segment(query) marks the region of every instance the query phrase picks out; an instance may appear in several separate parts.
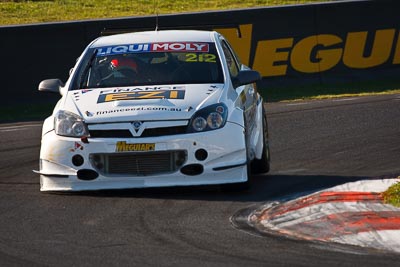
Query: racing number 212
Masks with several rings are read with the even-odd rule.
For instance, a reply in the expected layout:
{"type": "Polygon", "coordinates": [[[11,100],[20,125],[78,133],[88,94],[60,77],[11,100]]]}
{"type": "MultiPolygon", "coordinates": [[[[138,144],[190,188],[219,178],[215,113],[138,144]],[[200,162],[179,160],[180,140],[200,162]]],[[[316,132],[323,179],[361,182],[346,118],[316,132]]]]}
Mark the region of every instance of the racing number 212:
{"type": "Polygon", "coordinates": [[[211,62],[215,63],[216,61],[216,55],[212,54],[201,54],[189,53],[187,54],[186,55],[186,62],[211,62]]]}

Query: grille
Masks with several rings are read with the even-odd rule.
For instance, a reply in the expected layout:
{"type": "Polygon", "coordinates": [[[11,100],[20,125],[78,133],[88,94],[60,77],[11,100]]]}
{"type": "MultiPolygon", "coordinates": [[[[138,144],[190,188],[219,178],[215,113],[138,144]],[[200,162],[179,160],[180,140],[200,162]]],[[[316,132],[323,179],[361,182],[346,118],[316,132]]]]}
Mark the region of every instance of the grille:
{"type": "Polygon", "coordinates": [[[175,127],[171,127],[157,128],[153,128],[147,129],[142,133],[141,137],[151,137],[162,136],[179,134],[183,134],[187,132],[187,126],[177,126],[175,127]]]}
{"type": "MultiPolygon", "coordinates": [[[[170,135],[183,134],[187,132],[187,127],[185,126],[175,126],[177,127],[173,127],[155,128],[145,129],[141,136],[139,137],[154,137],[170,135]]],[[[132,138],[134,137],[129,130],[90,130],[90,137],[95,138],[132,138]]]]}
{"type": "Polygon", "coordinates": [[[172,173],[178,170],[185,162],[187,158],[187,152],[182,150],[177,151],[165,151],[133,153],[121,153],[99,154],[90,154],[90,161],[97,171],[105,175],[122,175],[141,176],[172,173]]]}
{"type": "Polygon", "coordinates": [[[95,138],[128,138],[133,136],[129,130],[90,130],[90,137],[95,138]]]}

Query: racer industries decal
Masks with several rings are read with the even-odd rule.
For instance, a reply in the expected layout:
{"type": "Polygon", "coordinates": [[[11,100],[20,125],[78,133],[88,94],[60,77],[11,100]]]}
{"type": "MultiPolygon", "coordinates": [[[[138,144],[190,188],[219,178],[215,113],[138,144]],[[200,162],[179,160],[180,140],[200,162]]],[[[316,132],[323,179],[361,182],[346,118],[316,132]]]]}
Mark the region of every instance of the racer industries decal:
{"type": "Polygon", "coordinates": [[[185,90],[160,90],[158,91],[144,91],[128,92],[108,93],[99,95],[99,97],[97,103],[101,103],[108,102],[124,100],[132,100],[155,99],[184,99],[185,94],[185,90]]]}
{"type": "Polygon", "coordinates": [[[75,100],[75,101],[79,101],[80,100],[80,96],[89,92],[94,91],[91,89],[85,89],[83,90],[77,91],[72,94],[75,100]]]}
{"type": "Polygon", "coordinates": [[[79,92],[74,92],[73,94],[75,101],[79,101],[80,97],[79,99],[80,95],[79,92]]]}
{"type": "Polygon", "coordinates": [[[68,151],[73,152],[74,152],[78,150],[82,150],[84,149],[83,145],[79,144],[81,143],[75,142],[74,147],[75,148],[72,148],[68,151]]]}
{"type": "Polygon", "coordinates": [[[209,52],[209,43],[185,42],[164,42],[162,43],[150,43],[134,44],[130,44],[114,46],[102,47],[98,48],[97,56],[103,56],[121,54],[131,53],[152,52],[209,52]]]}
{"type": "Polygon", "coordinates": [[[130,144],[125,142],[127,141],[120,141],[116,143],[116,152],[127,152],[142,151],[140,152],[149,151],[154,151],[155,149],[155,143],[142,143],[130,144]]]}

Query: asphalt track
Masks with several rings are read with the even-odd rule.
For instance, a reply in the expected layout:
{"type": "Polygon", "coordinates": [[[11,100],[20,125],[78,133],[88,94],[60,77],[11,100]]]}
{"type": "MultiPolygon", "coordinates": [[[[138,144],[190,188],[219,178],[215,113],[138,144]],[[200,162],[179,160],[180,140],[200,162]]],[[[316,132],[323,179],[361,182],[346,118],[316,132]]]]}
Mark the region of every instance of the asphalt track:
{"type": "Polygon", "coordinates": [[[39,192],[39,177],[30,170],[37,169],[40,145],[40,122],[29,122],[0,125],[0,266],[46,266],[50,265],[69,266],[235,266],[396,266],[400,260],[400,255],[371,249],[365,249],[343,245],[333,245],[289,239],[274,235],[259,235],[231,226],[230,217],[242,209],[270,201],[304,195],[317,190],[368,177],[399,175],[400,171],[400,95],[391,95],[348,99],[287,103],[267,104],[271,142],[272,168],[270,174],[255,177],[254,189],[247,193],[223,193],[216,187],[203,187],[112,191],[72,194],[52,194],[39,192]]]}

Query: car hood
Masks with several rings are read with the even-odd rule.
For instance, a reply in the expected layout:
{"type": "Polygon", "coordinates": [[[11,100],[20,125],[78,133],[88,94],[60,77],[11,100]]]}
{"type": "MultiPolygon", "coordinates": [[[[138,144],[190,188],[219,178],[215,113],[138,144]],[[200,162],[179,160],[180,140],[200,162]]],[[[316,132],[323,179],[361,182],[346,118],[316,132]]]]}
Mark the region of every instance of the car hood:
{"type": "Polygon", "coordinates": [[[78,114],[82,116],[87,123],[99,123],[120,121],[145,120],[177,120],[188,119],[199,109],[206,106],[220,101],[220,98],[223,91],[223,84],[194,84],[196,85],[158,86],[150,86],[130,88],[131,87],[120,88],[88,89],[69,91],[66,96],[65,109],[78,114]]]}

